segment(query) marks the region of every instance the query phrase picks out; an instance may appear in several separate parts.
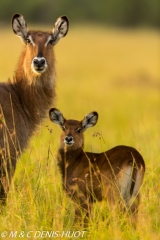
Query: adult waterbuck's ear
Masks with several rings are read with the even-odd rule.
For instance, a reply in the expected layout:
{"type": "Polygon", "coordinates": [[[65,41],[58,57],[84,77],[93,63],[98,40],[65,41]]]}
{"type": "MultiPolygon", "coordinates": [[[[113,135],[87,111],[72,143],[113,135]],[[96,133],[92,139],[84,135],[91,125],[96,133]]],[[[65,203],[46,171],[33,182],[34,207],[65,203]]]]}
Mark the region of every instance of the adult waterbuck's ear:
{"type": "Polygon", "coordinates": [[[51,110],[50,108],[49,114],[50,120],[56,124],[60,125],[62,127],[65,121],[66,121],[62,114],[58,109],[54,108],[52,108],[51,110]]]}
{"type": "Polygon", "coordinates": [[[69,21],[67,17],[66,16],[62,16],[58,18],[55,24],[54,28],[52,32],[53,36],[53,41],[55,45],[59,40],[61,38],[65,36],[66,36],[67,33],[69,28],[69,21]]]}
{"type": "Polygon", "coordinates": [[[83,127],[82,131],[85,131],[87,128],[92,127],[97,123],[98,119],[98,113],[94,111],[95,112],[92,112],[86,115],[82,121],[82,129],[83,127]]]}
{"type": "Polygon", "coordinates": [[[23,42],[25,41],[28,34],[27,25],[23,16],[19,14],[15,14],[12,19],[12,27],[13,31],[16,35],[20,37],[23,42]]]}

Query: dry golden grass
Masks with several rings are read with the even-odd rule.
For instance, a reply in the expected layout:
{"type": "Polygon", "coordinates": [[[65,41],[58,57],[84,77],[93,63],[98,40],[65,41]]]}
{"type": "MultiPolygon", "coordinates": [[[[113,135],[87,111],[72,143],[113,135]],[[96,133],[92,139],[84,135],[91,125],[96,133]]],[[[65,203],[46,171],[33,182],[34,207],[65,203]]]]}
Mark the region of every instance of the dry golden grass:
{"type": "MultiPolygon", "coordinates": [[[[95,110],[99,113],[99,120],[97,126],[85,132],[85,150],[99,152],[120,144],[131,145],[140,151],[146,162],[146,172],[144,184],[142,188],[142,196],[137,229],[132,228],[125,217],[121,217],[107,211],[104,204],[96,204],[88,230],[83,239],[113,239],[117,240],[140,239],[160,239],[160,205],[159,201],[160,191],[159,175],[160,171],[160,147],[159,143],[160,115],[160,77],[159,64],[160,60],[159,51],[160,34],[152,30],[127,30],[107,29],[97,26],[71,26],[68,36],[60,41],[55,48],[57,63],[57,98],[56,107],[60,109],[67,118],[82,119],[86,113],[95,110]],[[99,133],[98,137],[92,137],[95,132],[99,133]]],[[[55,155],[58,144],[58,138],[61,130],[47,119],[36,132],[28,148],[18,164],[13,184],[8,200],[8,204],[4,212],[0,217],[1,224],[0,233],[4,231],[31,231],[44,230],[53,231],[73,230],[73,209],[72,202],[65,195],[62,190],[60,176],[57,168],[55,155]],[[52,133],[48,130],[52,128],[52,133]]],[[[12,77],[22,46],[19,39],[9,29],[1,29],[0,48],[0,81],[6,81],[8,77],[12,77]]]]}

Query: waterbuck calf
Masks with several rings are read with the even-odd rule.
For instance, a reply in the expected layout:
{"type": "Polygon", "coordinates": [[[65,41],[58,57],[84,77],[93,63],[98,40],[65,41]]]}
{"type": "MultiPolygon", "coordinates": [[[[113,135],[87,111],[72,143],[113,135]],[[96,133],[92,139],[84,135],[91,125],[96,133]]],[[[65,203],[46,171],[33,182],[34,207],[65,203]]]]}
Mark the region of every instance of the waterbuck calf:
{"type": "Polygon", "coordinates": [[[69,196],[71,197],[78,206],[75,211],[76,218],[81,218],[86,212],[86,217],[90,216],[91,209],[93,202],[97,200],[99,201],[106,200],[112,207],[116,202],[121,207],[133,213],[137,211],[139,203],[139,192],[143,180],[145,169],[145,164],[143,159],[139,152],[132,147],[124,146],[117,146],[107,151],[102,153],[84,152],[83,148],[84,146],[84,138],[83,133],[87,128],[92,127],[97,123],[98,117],[98,112],[92,112],[86,115],[82,121],[72,120],[66,120],[60,111],[53,107],[49,112],[49,114],[51,121],[59,125],[63,131],[60,137],[60,145],[58,151],[58,163],[62,176],[64,188],[69,196]]]}
{"type": "Polygon", "coordinates": [[[39,31],[30,31],[27,29],[27,25],[22,15],[18,14],[15,14],[12,19],[12,24],[13,32],[24,42],[24,48],[21,54],[13,79],[0,83],[0,199],[5,202],[11,179],[14,173],[17,159],[26,146],[29,139],[36,127],[42,120],[44,118],[55,98],[55,59],[53,50],[53,46],[63,37],[67,34],[69,25],[67,17],[63,16],[57,19],[53,30],[49,32],[39,31]]]}

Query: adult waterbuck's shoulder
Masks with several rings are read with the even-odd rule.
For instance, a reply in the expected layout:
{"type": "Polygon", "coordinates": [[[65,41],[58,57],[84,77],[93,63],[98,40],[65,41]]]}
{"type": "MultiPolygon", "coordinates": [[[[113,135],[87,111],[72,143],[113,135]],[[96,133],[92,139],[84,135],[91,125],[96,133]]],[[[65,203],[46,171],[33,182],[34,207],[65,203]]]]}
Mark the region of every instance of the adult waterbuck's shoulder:
{"type": "Polygon", "coordinates": [[[0,199],[5,201],[11,179],[15,170],[17,157],[19,157],[21,151],[23,151],[30,137],[38,124],[42,121],[49,109],[51,104],[54,104],[55,94],[55,79],[56,75],[55,66],[55,58],[53,49],[54,45],[58,43],[59,40],[67,34],[69,25],[68,20],[66,16],[59,17],[56,22],[52,31],[36,31],[28,30],[26,22],[21,14],[15,14],[12,19],[12,28],[14,33],[21,39],[24,44],[24,47],[18,62],[13,79],[0,83],[0,199]]]}
{"type": "Polygon", "coordinates": [[[139,203],[140,190],[145,172],[145,163],[140,153],[135,148],[127,146],[117,146],[105,152],[100,153],[88,152],[84,152],[83,148],[84,146],[84,138],[83,134],[86,129],[95,125],[98,119],[98,112],[92,112],[86,115],[82,121],[74,120],[66,120],[62,114],[58,109],[52,108],[49,112],[49,114],[51,121],[57,124],[61,127],[62,131],[60,138],[60,143],[57,156],[59,166],[62,176],[64,188],[69,196],[71,197],[76,204],[75,214],[77,219],[80,218],[86,214],[86,218],[90,216],[92,205],[94,201],[100,201],[105,200],[112,206],[116,204],[122,209],[126,209],[135,215],[137,211],[139,203]]]}

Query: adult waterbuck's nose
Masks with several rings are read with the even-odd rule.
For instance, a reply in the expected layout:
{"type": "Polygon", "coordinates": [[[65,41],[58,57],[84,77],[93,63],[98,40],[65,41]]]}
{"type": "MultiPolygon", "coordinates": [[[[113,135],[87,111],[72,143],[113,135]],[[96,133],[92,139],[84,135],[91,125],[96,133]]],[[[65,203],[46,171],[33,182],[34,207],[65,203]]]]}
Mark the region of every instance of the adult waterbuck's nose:
{"type": "Polygon", "coordinates": [[[64,143],[69,146],[73,145],[74,144],[74,140],[72,136],[66,136],[64,140],[64,143]]]}
{"type": "Polygon", "coordinates": [[[41,73],[45,71],[47,67],[47,63],[45,58],[43,57],[35,57],[32,62],[32,67],[33,71],[37,73],[41,73]]]}

